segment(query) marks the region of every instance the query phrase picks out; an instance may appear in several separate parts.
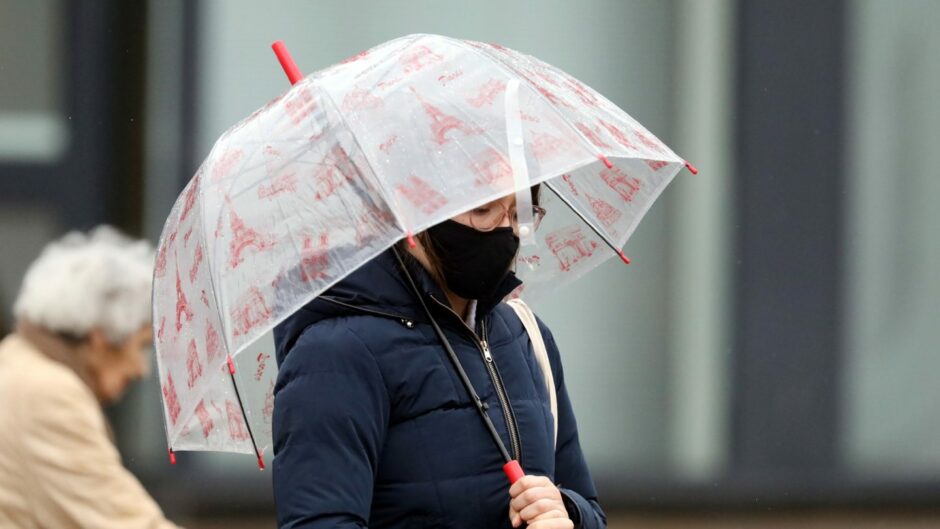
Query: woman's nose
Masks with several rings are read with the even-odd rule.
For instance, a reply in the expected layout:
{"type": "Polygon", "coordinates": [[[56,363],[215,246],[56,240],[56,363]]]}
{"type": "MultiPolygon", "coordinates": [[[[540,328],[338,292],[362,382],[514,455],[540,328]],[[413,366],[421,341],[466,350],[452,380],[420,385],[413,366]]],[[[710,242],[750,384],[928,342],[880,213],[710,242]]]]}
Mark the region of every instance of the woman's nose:
{"type": "Polygon", "coordinates": [[[506,211],[501,218],[501,220],[498,227],[511,227],[516,228],[518,223],[515,221],[514,217],[515,217],[514,213],[510,211],[506,211]]]}

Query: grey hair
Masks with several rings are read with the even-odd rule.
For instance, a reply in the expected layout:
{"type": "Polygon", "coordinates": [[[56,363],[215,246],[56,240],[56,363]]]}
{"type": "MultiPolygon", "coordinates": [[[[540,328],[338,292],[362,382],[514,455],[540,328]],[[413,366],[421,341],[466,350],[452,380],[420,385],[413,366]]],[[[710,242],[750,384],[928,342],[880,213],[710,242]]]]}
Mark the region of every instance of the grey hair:
{"type": "Polygon", "coordinates": [[[151,320],[151,293],[154,253],[152,246],[147,241],[131,239],[109,226],[100,226],[87,233],[74,231],[47,245],[27,271],[13,309],[16,320],[26,321],[52,332],[67,334],[79,338],[85,337],[95,328],[101,329],[110,341],[116,344],[122,343],[151,320]]]}

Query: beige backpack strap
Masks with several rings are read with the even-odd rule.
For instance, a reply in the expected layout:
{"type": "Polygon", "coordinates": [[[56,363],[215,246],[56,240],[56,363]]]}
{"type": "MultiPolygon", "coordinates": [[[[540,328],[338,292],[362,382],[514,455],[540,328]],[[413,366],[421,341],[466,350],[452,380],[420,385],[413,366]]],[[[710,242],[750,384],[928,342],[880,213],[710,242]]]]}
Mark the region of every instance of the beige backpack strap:
{"type": "Polygon", "coordinates": [[[541,370],[549,395],[551,412],[554,419],[554,441],[557,446],[558,421],[557,400],[554,379],[546,347],[535,316],[531,309],[520,299],[507,300],[507,304],[514,310],[524,326],[530,339],[536,359],[541,370]]]}

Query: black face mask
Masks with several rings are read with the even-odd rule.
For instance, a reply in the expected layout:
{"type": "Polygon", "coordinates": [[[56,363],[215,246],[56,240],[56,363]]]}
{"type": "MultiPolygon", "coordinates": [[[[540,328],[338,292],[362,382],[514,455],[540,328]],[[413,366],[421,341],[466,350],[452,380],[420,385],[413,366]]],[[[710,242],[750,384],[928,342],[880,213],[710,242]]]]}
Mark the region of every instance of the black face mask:
{"type": "Polygon", "coordinates": [[[441,261],[443,278],[448,288],[459,296],[468,299],[486,299],[492,295],[508,273],[516,255],[520,241],[510,227],[497,228],[488,232],[482,232],[454,221],[448,220],[428,229],[434,251],[441,261]]]}

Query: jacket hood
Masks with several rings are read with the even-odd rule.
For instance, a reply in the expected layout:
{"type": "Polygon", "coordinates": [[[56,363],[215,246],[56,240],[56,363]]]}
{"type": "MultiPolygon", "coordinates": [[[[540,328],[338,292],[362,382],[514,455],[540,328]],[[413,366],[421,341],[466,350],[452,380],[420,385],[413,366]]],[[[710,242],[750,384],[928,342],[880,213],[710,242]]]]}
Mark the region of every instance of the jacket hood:
{"type": "MultiPolygon", "coordinates": [[[[393,252],[395,248],[390,248],[369,261],[275,327],[276,358],[279,366],[305,328],[323,320],[344,316],[368,314],[400,320],[403,324],[427,321],[427,316],[415,295],[393,252]]],[[[422,265],[408,253],[399,251],[409,273],[431,309],[437,315],[442,310],[434,300],[447,304],[446,296],[422,265]]],[[[504,298],[522,283],[511,271],[503,280],[490,299],[477,300],[477,319],[484,317],[504,298]]],[[[442,314],[437,321],[445,320],[446,314],[442,314]]]]}

